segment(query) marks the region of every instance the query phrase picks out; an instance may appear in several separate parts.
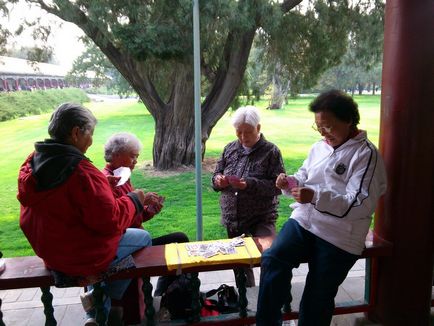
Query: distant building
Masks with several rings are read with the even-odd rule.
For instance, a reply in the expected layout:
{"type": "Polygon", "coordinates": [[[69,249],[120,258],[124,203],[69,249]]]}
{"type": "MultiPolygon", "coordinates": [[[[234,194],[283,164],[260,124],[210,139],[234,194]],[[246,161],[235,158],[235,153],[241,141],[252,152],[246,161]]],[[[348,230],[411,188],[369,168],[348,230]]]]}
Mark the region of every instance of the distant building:
{"type": "Polygon", "coordinates": [[[0,91],[6,91],[27,90],[40,89],[61,88],[68,87],[65,78],[67,71],[66,69],[58,65],[43,63],[37,63],[22,59],[0,56],[0,91]]]}

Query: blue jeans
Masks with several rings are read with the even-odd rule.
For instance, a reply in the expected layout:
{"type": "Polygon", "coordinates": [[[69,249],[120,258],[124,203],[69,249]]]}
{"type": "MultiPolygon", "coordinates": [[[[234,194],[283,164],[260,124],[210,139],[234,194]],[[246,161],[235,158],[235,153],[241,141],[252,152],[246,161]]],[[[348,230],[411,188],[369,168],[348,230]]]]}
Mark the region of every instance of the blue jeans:
{"type": "MultiPolygon", "coordinates": [[[[117,249],[116,257],[109,266],[116,265],[119,261],[138,250],[151,245],[152,241],[150,234],[146,230],[135,228],[128,228],[121,238],[117,249]]],[[[111,302],[110,298],[120,300],[132,280],[126,279],[128,280],[119,280],[107,282],[104,282],[102,287],[105,295],[104,306],[106,315],[107,317],[111,307],[111,302]]],[[[95,317],[95,309],[86,314],[89,317],[95,317]]],[[[88,289],[92,290],[93,286],[89,286],[88,289]]]]}
{"type": "Polygon", "coordinates": [[[263,253],[261,264],[261,274],[256,319],[256,326],[273,326],[282,324],[281,308],[285,302],[293,300],[290,293],[291,287],[292,269],[298,267],[301,262],[308,262],[309,271],[306,278],[306,282],[300,304],[298,326],[329,326],[332,318],[334,307],[334,299],[337,293],[339,285],[343,282],[351,268],[359,257],[342,250],[327,242],[301,227],[296,220],[289,219],[284,225],[270,248],[263,253]]]}

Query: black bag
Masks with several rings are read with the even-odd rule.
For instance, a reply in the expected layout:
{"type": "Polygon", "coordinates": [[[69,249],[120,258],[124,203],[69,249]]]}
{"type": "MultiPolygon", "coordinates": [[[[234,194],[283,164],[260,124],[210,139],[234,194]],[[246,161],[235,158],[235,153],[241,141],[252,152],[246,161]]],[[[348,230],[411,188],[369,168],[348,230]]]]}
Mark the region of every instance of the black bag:
{"type": "Polygon", "coordinates": [[[208,291],[205,295],[206,299],[207,298],[211,297],[217,294],[217,301],[211,299],[207,300],[210,301],[220,313],[224,314],[229,313],[234,313],[239,311],[239,304],[238,302],[239,298],[238,294],[236,290],[233,286],[229,286],[223,283],[219,288],[212,290],[208,291]]]}
{"type": "Polygon", "coordinates": [[[171,319],[185,319],[191,316],[192,288],[191,290],[191,275],[187,273],[179,275],[167,288],[167,290],[163,293],[161,298],[160,309],[164,307],[169,311],[171,319]]]}

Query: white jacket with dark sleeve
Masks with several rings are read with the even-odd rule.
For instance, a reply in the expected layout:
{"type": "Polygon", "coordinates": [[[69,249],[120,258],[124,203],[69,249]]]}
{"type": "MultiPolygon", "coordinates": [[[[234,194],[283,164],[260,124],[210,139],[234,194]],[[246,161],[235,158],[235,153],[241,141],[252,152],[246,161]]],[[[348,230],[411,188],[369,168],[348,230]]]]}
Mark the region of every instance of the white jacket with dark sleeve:
{"type": "Polygon", "coordinates": [[[360,131],[358,135],[350,139],[335,150],[323,140],[314,144],[307,158],[302,166],[294,176],[299,181],[299,185],[313,189],[315,193],[311,203],[305,204],[295,203],[291,205],[293,212],[291,217],[298,221],[301,226],[314,234],[339,248],[356,255],[360,255],[364,247],[365,240],[377,202],[386,191],[387,179],[383,161],[377,149],[368,139],[365,131],[360,131]]]}

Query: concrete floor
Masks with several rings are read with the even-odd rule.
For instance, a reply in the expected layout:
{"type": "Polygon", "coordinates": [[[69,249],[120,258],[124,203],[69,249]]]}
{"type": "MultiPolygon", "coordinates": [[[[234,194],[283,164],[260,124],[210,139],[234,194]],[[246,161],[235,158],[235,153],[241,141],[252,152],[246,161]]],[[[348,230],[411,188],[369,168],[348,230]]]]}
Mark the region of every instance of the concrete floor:
{"type": "MultiPolygon", "coordinates": [[[[39,288],[30,288],[32,289],[4,290],[0,290],[0,297],[2,301],[1,309],[3,313],[3,320],[7,326],[36,326],[45,324],[45,317],[43,311],[43,306],[40,300],[41,292],[39,288]]],[[[83,325],[85,320],[85,315],[81,305],[79,295],[84,291],[80,288],[70,288],[62,289],[53,287],[51,291],[54,297],[53,302],[55,313],[55,317],[59,326],[76,326],[83,325]]],[[[356,300],[362,300],[364,295],[365,260],[359,260],[355,265],[344,282],[339,289],[336,299],[336,304],[356,300]]],[[[217,288],[222,284],[234,285],[234,278],[231,270],[214,272],[200,273],[199,277],[201,281],[201,291],[205,292],[212,289],[217,288]]],[[[298,307],[307,271],[307,264],[302,264],[298,269],[294,270],[294,275],[292,283],[293,307],[298,307]]],[[[361,313],[334,316],[331,325],[336,326],[372,326],[376,325],[366,320],[361,313]]],[[[248,289],[249,309],[256,310],[256,296],[258,288],[248,289]]],[[[254,269],[257,285],[259,282],[259,268],[254,269]]],[[[297,325],[296,321],[286,322],[286,325],[297,325]]],[[[153,278],[152,281],[155,289],[156,278],[153,278]]],[[[158,305],[158,297],[154,304],[158,305]]],[[[432,314],[434,317],[434,310],[432,309],[432,314]]],[[[434,321],[430,324],[434,325],[434,321]]]]}

